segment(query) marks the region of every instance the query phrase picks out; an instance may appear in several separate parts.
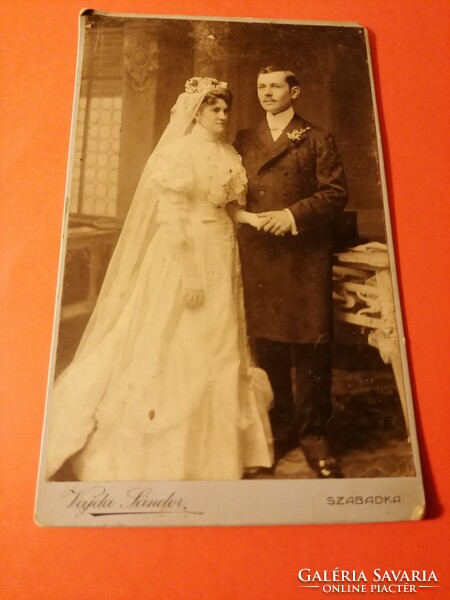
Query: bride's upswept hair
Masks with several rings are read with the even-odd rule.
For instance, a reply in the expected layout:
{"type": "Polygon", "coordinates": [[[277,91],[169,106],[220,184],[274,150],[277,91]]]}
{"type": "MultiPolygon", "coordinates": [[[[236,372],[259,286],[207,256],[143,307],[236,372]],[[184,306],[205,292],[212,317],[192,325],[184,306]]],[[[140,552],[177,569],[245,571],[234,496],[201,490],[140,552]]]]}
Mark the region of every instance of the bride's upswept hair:
{"type": "Polygon", "coordinates": [[[233,96],[229,88],[219,86],[214,88],[205,95],[202,105],[206,104],[209,105],[213,105],[220,99],[224,100],[228,107],[230,109],[232,104],[233,96]]]}

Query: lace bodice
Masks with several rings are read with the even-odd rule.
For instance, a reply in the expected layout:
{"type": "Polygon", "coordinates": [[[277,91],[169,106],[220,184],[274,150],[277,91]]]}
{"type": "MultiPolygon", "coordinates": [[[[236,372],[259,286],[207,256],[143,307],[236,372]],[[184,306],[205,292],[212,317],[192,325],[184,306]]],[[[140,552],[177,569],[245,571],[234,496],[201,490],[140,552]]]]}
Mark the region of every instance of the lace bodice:
{"type": "Polygon", "coordinates": [[[244,206],[247,187],[247,179],[240,157],[233,147],[210,137],[205,129],[195,126],[191,133],[164,147],[157,155],[149,184],[156,187],[158,202],[157,220],[162,227],[161,233],[182,267],[184,287],[197,289],[202,287],[199,270],[199,257],[195,258],[195,249],[202,234],[196,226],[200,223],[221,223],[231,227],[231,221],[225,208],[228,203],[236,202],[244,206]]]}
{"type": "Polygon", "coordinates": [[[152,181],[161,188],[158,208],[160,222],[176,218],[187,218],[190,211],[194,211],[198,206],[208,204],[214,207],[223,207],[229,202],[235,201],[244,206],[247,186],[247,179],[240,157],[232,146],[205,137],[194,128],[192,133],[165,147],[160,153],[156,161],[152,181]]]}

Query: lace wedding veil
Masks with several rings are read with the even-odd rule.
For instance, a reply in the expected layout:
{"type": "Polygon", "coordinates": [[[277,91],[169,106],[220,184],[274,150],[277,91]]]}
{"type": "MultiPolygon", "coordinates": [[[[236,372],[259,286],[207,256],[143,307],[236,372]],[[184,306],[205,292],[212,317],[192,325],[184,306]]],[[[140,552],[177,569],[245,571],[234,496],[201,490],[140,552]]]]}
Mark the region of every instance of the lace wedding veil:
{"type": "Polygon", "coordinates": [[[171,111],[170,120],[157,145],[147,162],[137,187],[133,200],[107,271],[96,305],[77,350],[75,360],[86,357],[103,340],[115,323],[133,287],[134,278],[138,272],[147,248],[158,226],[156,218],[158,199],[152,188],[151,177],[157,156],[163,147],[187,134],[192,127],[195,116],[207,93],[218,87],[227,87],[227,83],[210,78],[194,77],[186,82],[184,92],[180,94],[171,111]]]}

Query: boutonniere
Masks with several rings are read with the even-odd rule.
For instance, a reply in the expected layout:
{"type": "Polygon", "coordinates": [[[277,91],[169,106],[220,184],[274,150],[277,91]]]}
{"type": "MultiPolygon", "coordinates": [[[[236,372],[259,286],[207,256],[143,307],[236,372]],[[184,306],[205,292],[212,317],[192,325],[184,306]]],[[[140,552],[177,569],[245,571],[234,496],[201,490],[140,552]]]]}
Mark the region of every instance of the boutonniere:
{"type": "Polygon", "coordinates": [[[295,128],[292,132],[288,132],[287,135],[288,139],[293,142],[298,142],[302,138],[303,134],[309,130],[310,130],[310,127],[306,127],[299,130],[295,128]]]}

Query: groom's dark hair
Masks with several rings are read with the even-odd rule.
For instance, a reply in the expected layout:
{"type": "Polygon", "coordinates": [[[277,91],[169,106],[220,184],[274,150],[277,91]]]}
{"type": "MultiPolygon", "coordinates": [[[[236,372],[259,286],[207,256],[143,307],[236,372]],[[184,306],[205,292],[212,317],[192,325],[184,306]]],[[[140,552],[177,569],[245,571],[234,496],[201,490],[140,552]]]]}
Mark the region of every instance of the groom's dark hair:
{"type": "Polygon", "coordinates": [[[263,74],[267,74],[277,72],[283,72],[285,75],[286,81],[288,84],[290,89],[295,86],[300,86],[299,82],[295,74],[290,70],[285,68],[278,65],[270,65],[265,67],[259,71],[257,77],[263,74]]]}

